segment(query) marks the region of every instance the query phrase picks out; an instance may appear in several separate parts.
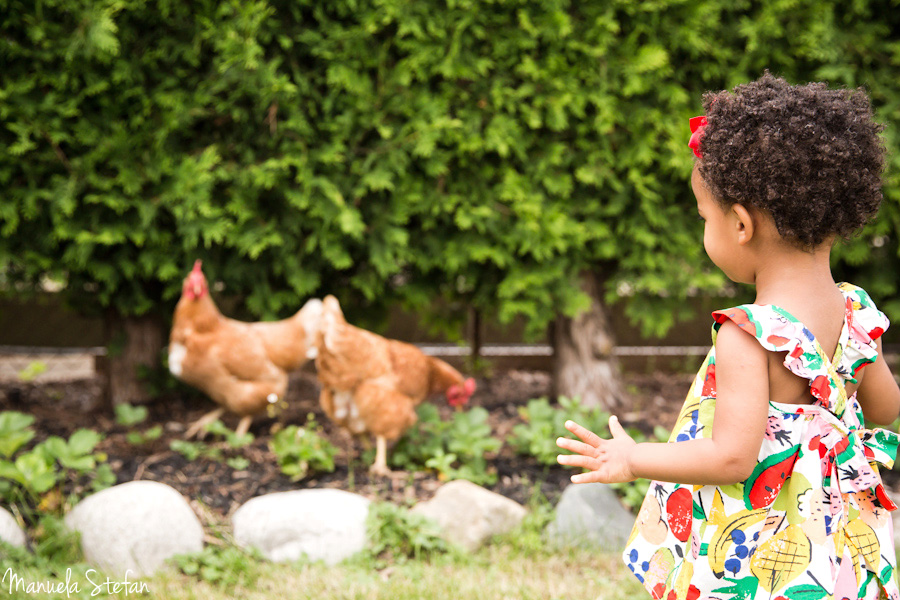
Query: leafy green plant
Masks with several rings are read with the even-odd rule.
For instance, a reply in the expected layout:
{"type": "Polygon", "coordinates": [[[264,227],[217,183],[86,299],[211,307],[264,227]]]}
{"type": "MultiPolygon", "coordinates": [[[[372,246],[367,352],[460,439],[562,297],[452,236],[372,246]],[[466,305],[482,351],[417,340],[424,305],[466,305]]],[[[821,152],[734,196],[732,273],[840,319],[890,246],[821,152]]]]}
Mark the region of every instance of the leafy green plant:
{"type": "MultiPolygon", "coordinates": [[[[116,424],[131,428],[145,421],[148,417],[148,407],[139,405],[135,406],[125,403],[114,406],[116,424]]],[[[126,440],[133,445],[142,445],[147,444],[160,438],[163,432],[162,425],[156,425],[143,431],[131,430],[126,435],[126,440]]]]}
{"type": "MultiPolygon", "coordinates": [[[[557,464],[557,456],[562,452],[556,444],[556,439],[561,436],[573,437],[565,428],[564,423],[571,419],[603,437],[609,437],[608,423],[609,413],[599,408],[590,408],[581,406],[577,399],[559,397],[559,407],[553,407],[547,398],[531,399],[524,408],[520,408],[520,415],[525,422],[515,426],[507,442],[520,454],[535,457],[539,463],[550,466],[557,464]]],[[[649,487],[648,480],[639,479],[632,482],[612,484],[623,503],[633,510],[639,508],[649,487]]],[[[662,427],[657,427],[652,435],[647,435],[637,428],[626,426],[626,430],[637,442],[666,440],[669,433],[662,427]]]]}
{"type": "Polygon", "coordinates": [[[13,411],[0,412],[0,455],[4,458],[11,458],[16,451],[31,440],[35,434],[31,427],[35,420],[33,416],[13,411]]]}
{"type": "Polygon", "coordinates": [[[156,425],[143,431],[131,431],[126,434],[126,440],[133,445],[142,445],[147,444],[160,438],[162,434],[163,430],[161,425],[156,425]]]}
{"type": "Polygon", "coordinates": [[[421,515],[412,512],[401,506],[386,502],[378,502],[371,505],[366,523],[368,542],[366,553],[378,563],[404,562],[410,559],[427,559],[450,551],[450,547],[441,534],[440,528],[437,523],[421,515]]]}
{"type": "Polygon", "coordinates": [[[117,480],[116,476],[111,467],[108,463],[105,462],[98,465],[94,473],[94,478],[91,484],[91,488],[94,492],[102,490],[115,485],[117,480]]]}
{"type": "Polygon", "coordinates": [[[240,435],[226,426],[222,421],[217,419],[204,427],[208,433],[222,437],[230,448],[235,449],[246,446],[253,442],[254,438],[253,434],[248,432],[240,435]]]}
{"type": "Polygon", "coordinates": [[[97,444],[103,439],[102,435],[92,430],[84,429],[79,429],[71,435],[67,441],[57,436],[51,436],[34,448],[44,450],[48,458],[57,460],[64,467],[78,471],[89,471],[95,468],[99,455],[95,456],[93,451],[97,444]]]}
{"type": "Polygon", "coordinates": [[[320,427],[316,421],[313,414],[309,412],[305,427],[289,426],[277,432],[270,440],[270,448],[275,455],[282,472],[294,481],[298,481],[306,477],[311,471],[330,472],[335,470],[334,458],[339,451],[333,444],[319,434],[320,427]]]}
{"type": "Polygon", "coordinates": [[[186,440],[179,440],[178,439],[170,441],[170,449],[182,455],[189,461],[194,461],[202,457],[203,458],[218,461],[223,461],[223,455],[221,449],[203,442],[198,441],[194,442],[186,440]]]}
{"type": "MultiPolygon", "coordinates": [[[[66,527],[61,516],[53,514],[44,513],[37,515],[34,523],[29,532],[30,544],[26,547],[17,547],[0,542],[0,570],[4,570],[11,564],[16,572],[23,580],[37,581],[65,580],[67,572],[84,574],[91,566],[85,563],[80,544],[80,534],[66,527]]],[[[65,597],[80,600],[90,600],[92,588],[88,586],[71,586],[66,594],[59,596],[52,594],[51,598],[65,597]]],[[[26,594],[18,594],[11,588],[9,598],[23,600],[35,596],[26,594]]]]}
{"type": "Polygon", "coordinates": [[[80,542],[80,534],[66,526],[62,517],[51,514],[43,514],[39,518],[31,533],[31,548],[34,555],[40,559],[59,564],[70,565],[77,563],[83,560],[80,542]]]}
{"type": "Polygon", "coordinates": [[[67,441],[57,436],[51,436],[34,447],[31,451],[18,453],[14,460],[0,460],[0,476],[17,484],[27,491],[35,495],[39,495],[47,491],[65,476],[65,469],[81,473],[89,473],[95,469],[98,460],[105,460],[105,455],[92,452],[101,439],[102,435],[90,430],[82,429],[75,432],[67,441]]]}
{"type": "Polygon", "coordinates": [[[131,427],[141,423],[147,419],[148,415],[148,407],[139,405],[135,406],[125,403],[115,405],[114,410],[116,423],[126,427],[131,427]]]}
{"type": "Polygon", "coordinates": [[[33,417],[17,412],[0,412],[0,499],[6,504],[17,504],[33,519],[36,510],[62,509],[61,500],[66,489],[77,497],[87,488],[98,490],[113,484],[116,480],[106,462],[106,454],[94,451],[103,436],[91,430],[83,429],[77,430],[67,440],[57,436],[51,436],[29,449],[25,446],[34,438],[33,417]]]}
{"type": "Polygon", "coordinates": [[[248,458],[241,456],[236,457],[228,458],[225,462],[229,467],[238,471],[241,471],[246,469],[250,466],[250,462],[248,458]]]}
{"type": "Polygon", "coordinates": [[[237,586],[249,588],[256,584],[259,577],[259,564],[262,558],[258,551],[252,550],[244,550],[232,545],[214,545],[210,544],[198,553],[177,555],[171,559],[177,568],[186,575],[194,577],[221,588],[231,590],[237,586]]]}
{"type": "Polygon", "coordinates": [[[527,406],[519,408],[519,413],[524,422],[515,426],[507,442],[517,453],[534,457],[543,465],[557,465],[556,456],[560,453],[555,440],[561,436],[571,435],[565,428],[564,423],[568,420],[572,420],[598,433],[607,427],[609,414],[600,408],[590,408],[582,406],[577,399],[559,397],[559,407],[552,406],[546,397],[528,400],[527,406]]]}
{"type": "Polygon", "coordinates": [[[488,464],[487,455],[500,449],[502,442],[492,436],[487,411],[481,407],[454,413],[450,421],[442,421],[435,405],[424,404],[417,407],[418,423],[403,436],[391,453],[391,464],[407,470],[427,468],[437,471],[442,479],[466,479],[478,484],[491,484],[496,482],[496,474],[488,464]]]}
{"type": "Polygon", "coordinates": [[[446,454],[445,443],[446,431],[450,428],[450,423],[442,420],[437,407],[429,403],[424,403],[416,408],[418,420],[415,426],[411,428],[400,438],[390,454],[390,462],[394,466],[409,470],[413,470],[423,467],[429,459],[446,454]]]}
{"type": "MultiPolygon", "coordinates": [[[[208,433],[225,438],[220,442],[213,442],[178,440],[172,440],[169,445],[170,449],[180,454],[190,461],[201,459],[223,462],[230,467],[236,470],[244,470],[250,465],[249,459],[240,455],[227,456],[253,442],[254,436],[248,433],[239,436],[233,431],[227,428],[219,419],[205,427],[208,433]]],[[[152,428],[135,440],[143,439],[149,434],[155,434],[156,428],[152,428]]]]}

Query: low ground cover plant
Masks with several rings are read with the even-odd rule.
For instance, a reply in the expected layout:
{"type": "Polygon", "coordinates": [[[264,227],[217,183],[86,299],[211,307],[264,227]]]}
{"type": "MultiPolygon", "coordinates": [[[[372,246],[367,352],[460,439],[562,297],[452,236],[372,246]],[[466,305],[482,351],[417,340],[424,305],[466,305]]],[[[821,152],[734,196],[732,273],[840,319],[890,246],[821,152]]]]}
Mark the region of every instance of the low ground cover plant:
{"type": "Polygon", "coordinates": [[[380,569],[390,564],[401,563],[411,560],[426,560],[452,551],[451,546],[442,538],[439,526],[433,521],[424,516],[412,512],[405,507],[385,502],[378,502],[371,505],[366,522],[368,543],[363,557],[372,561],[380,569]]]}
{"type": "Polygon", "coordinates": [[[309,413],[304,427],[293,425],[287,427],[277,432],[270,441],[270,448],[275,455],[282,472],[294,481],[299,481],[314,472],[333,472],[335,468],[335,457],[338,452],[337,448],[320,434],[321,428],[315,419],[313,414],[309,413]]]}
{"type": "Polygon", "coordinates": [[[125,439],[131,444],[137,446],[147,445],[160,438],[163,432],[162,426],[158,424],[149,428],[141,430],[136,428],[147,419],[149,411],[146,406],[133,406],[126,403],[115,405],[114,409],[115,415],[115,421],[119,425],[129,429],[125,439]]]}
{"type": "Polygon", "coordinates": [[[600,432],[606,429],[609,414],[598,407],[592,408],[584,407],[578,400],[559,396],[558,406],[553,406],[545,396],[527,401],[527,406],[519,408],[519,413],[524,423],[515,426],[507,441],[518,454],[536,458],[542,465],[557,465],[556,458],[560,451],[556,444],[556,439],[561,436],[571,436],[563,424],[568,420],[573,420],[593,431],[600,432]]]}
{"type": "Polygon", "coordinates": [[[442,480],[466,479],[480,485],[490,485],[496,482],[497,474],[489,463],[489,456],[501,449],[502,441],[493,437],[491,428],[488,422],[488,412],[482,407],[475,407],[467,411],[455,412],[450,420],[442,420],[436,406],[426,403],[417,407],[418,423],[401,438],[391,453],[390,460],[392,465],[401,469],[411,471],[430,469],[436,472],[442,480]]]}
{"type": "Polygon", "coordinates": [[[95,451],[96,446],[103,438],[102,434],[86,429],[78,429],[67,439],[52,435],[39,443],[31,444],[36,434],[33,428],[34,417],[14,411],[0,412],[0,503],[18,513],[24,524],[36,524],[41,513],[62,514],[66,506],[76,502],[89,492],[101,490],[114,484],[115,478],[104,453],[95,451]]]}
{"type": "Polygon", "coordinates": [[[224,590],[233,590],[236,586],[251,587],[256,584],[260,574],[258,564],[264,559],[258,551],[241,549],[234,545],[223,543],[209,544],[201,551],[196,553],[177,555],[171,561],[180,572],[188,577],[203,581],[224,590]]]}
{"type": "MultiPolygon", "coordinates": [[[[557,465],[557,455],[561,452],[554,441],[561,436],[571,437],[571,433],[566,430],[564,424],[568,420],[573,420],[604,437],[610,437],[608,426],[609,413],[597,407],[585,407],[578,400],[564,397],[559,398],[558,406],[553,406],[546,397],[530,400],[525,407],[520,407],[520,415],[524,422],[515,426],[507,441],[516,452],[522,455],[532,456],[545,465],[557,465]]],[[[611,484],[624,504],[633,511],[638,510],[649,487],[649,480],[639,479],[632,482],[611,484]]],[[[668,433],[663,427],[658,427],[649,435],[634,427],[626,427],[626,430],[636,442],[663,441],[668,438],[668,433]]]]}

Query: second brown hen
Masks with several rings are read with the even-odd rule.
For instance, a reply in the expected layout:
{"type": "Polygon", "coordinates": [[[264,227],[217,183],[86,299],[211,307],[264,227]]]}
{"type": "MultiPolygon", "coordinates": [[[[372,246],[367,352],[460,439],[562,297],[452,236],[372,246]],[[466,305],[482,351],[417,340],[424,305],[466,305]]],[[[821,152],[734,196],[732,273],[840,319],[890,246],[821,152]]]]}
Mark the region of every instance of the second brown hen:
{"type": "Polygon", "coordinates": [[[321,386],[320,402],[323,409],[332,421],[355,434],[369,433],[376,438],[376,459],[370,470],[373,474],[384,475],[391,473],[386,464],[387,442],[396,440],[417,421],[415,407],[431,394],[444,392],[450,406],[461,407],[467,404],[476,387],[474,379],[465,379],[462,374],[446,362],[426,355],[414,345],[386,338],[347,323],[336,298],[328,296],[324,299],[317,341],[316,365],[321,386]]]}

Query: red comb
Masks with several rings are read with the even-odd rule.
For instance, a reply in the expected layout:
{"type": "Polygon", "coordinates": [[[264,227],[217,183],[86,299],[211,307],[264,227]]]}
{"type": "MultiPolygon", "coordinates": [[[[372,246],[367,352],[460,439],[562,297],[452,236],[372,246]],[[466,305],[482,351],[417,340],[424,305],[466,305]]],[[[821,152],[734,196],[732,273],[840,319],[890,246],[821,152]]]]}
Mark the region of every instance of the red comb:
{"type": "Polygon", "coordinates": [[[467,395],[472,395],[475,391],[477,386],[475,380],[472,378],[468,378],[463,382],[463,387],[467,395]]]}

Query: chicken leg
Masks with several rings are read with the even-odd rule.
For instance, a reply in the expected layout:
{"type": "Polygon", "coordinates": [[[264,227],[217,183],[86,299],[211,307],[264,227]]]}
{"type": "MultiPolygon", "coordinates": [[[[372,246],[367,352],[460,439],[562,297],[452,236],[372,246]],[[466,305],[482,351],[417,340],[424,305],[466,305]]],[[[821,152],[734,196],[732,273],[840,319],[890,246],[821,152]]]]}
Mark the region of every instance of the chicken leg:
{"type": "Polygon", "coordinates": [[[369,473],[374,476],[386,477],[390,476],[391,472],[386,463],[386,438],[382,436],[376,436],[376,456],[375,461],[369,469],[369,473]]]}
{"type": "Polygon", "coordinates": [[[185,439],[189,439],[200,433],[199,438],[202,439],[205,435],[204,427],[219,419],[224,414],[225,408],[219,408],[206,414],[196,421],[190,426],[185,434],[185,439]]]}
{"type": "Polygon", "coordinates": [[[234,433],[238,436],[242,436],[247,433],[252,422],[252,415],[245,415],[240,421],[234,433]]]}

